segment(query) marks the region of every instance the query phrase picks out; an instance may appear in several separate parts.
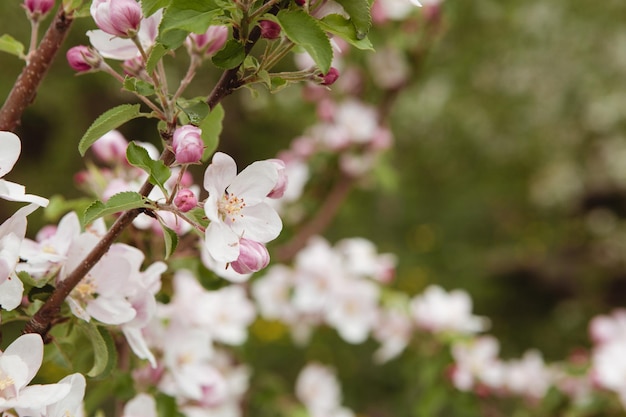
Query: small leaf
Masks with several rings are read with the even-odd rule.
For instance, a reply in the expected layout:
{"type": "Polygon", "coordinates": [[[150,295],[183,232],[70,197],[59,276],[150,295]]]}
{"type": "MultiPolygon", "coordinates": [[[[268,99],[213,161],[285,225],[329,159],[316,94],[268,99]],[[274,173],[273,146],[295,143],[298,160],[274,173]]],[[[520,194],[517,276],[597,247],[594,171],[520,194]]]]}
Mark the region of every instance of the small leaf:
{"type": "Polygon", "coordinates": [[[156,43],[150,52],[146,65],[146,70],[149,74],[153,72],[156,66],[159,61],[168,51],[168,50],[164,45],[160,43],[156,43]]]}
{"type": "Polygon", "coordinates": [[[196,126],[200,124],[205,117],[209,114],[209,107],[207,103],[203,99],[196,101],[192,101],[181,107],[183,111],[187,116],[189,120],[189,123],[196,125],[196,126]]]}
{"type": "Polygon", "coordinates": [[[169,257],[175,250],[178,244],[178,235],[172,229],[168,228],[165,224],[161,222],[161,226],[164,233],[163,234],[165,246],[165,259],[166,261],[169,257]]]}
{"type": "Polygon", "coordinates": [[[149,182],[158,186],[162,189],[164,189],[164,185],[171,175],[170,169],[161,161],[151,159],[146,149],[132,142],[130,142],[125,153],[130,164],[143,170],[149,174],[149,182]]]}
{"type": "Polygon", "coordinates": [[[209,113],[209,115],[203,119],[199,127],[202,131],[201,136],[204,142],[205,148],[203,154],[202,161],[206,161],[214,152],[216,150],[219,143],[219,138],[222,131],[223,118],[225,113],[220,103],[209,113]]]}
{"type": "Polygon", "coordinates": [[[94,377],[104,377],[114,368],[117,361],[117,352],[113,339],[107,330],[94,324],[78,320],[76,324],[77,328],[91,341],[94,355],[94,362],[92,368],[87,372],[87,376],[94,377]]]}
{"type": "Polygon", "coordinates": [[[25,58],[24,51],[24,45],[20,42],[11,36],[7,34],[0,36],[0,51],[6,52],[16,56],[20,58],[25,58]]]}
{"type": "Polygon", "coordinates": [[[153,85],[147,82],[130,76],[126,76],[123,84],[123,88],[128,91],[135,92],[146,97],[151,95],[155,93],[155,90],[153,85]]]}
{"type": "Polygon", "coordinates": [[[85,210],[83,223],[86,225],[101,217],[123,211],[144,207],[145,205],[145,198],[136,192],[128,191],[116,194],[109,198],[106,203],[100,201],[96,201],[93,203],[85,210]]]}
{"type": "Polygon", "coordinates": [[[222,69],[231,69],[236,67],[242,63],[246,57],[244,46],[234,39],[229,39],[226,43],[223,48],[216,53],[212,58],[213,64],[222,69]]]}
{"type": "Polygon", "coordinates": [[[160,28],[162,34],[174,29],[179,29],[200,34],[205,33],[209,26],[215,23],[215,19],[223,14],[222,8],[213,0],[172,0],[170,5],[166,10],[160,28]]]}
{"type": "Polygon", "coordinates": [[[170,50],[175,50],[183,44],[189,33],[190,32],[184,30],[174,29],[160,34],[157,39],[159,43],[164,45],[164,47],[170,50]]]}
{"type": "Polygon", "coordinates": [[[361,40],[366,37],[372,25],[372,21],[370,11],[370,3],[366,0],[336,0],[344,9],[347,12],[354,27],[357,40],[361,40]]]}
{"type": "Polygon", "coordinates": [[[366,37],[359,39],[353,24],[349,20],[338,14],[329,14],[320,20],[319,23],[323,30],[338,36],[342,38],[355,47],[362,50],[374,50],[373,46],[368,38],[366,37]]]}
{"type": "Polygon", "coordinates": [[[277,18],[285,34],[291,41],[305,49],[311,56],[322,73],[327,73],[330,67],[333,56],[333,52],[327,35],[322,29],[315,19],[303,11],[299,10],[282,10],[277,14],[277,18]]]}
{"type": "Polygon", "coordinates": [[[48,283],[48,279],[36,279],[31,276],[28,272],[24,271],[20,271],[16,273],[18,274],[17,275],[22,282],[27,285],[31,287],[39,288],[43,288],[48,283]]]}
{"type": "Polygon", "coordinates": [[[98,139],[110,131],[135,118],[143,116],[140,112],[140,104],[123,104],[107,111],[98,117],[87,130],[79,142],[78,149],[81,156],[84,156],[87,150],[98,139]]]}
{"type": "Polygon", "coordinates": [[[171,1],[172,0],[142,0],[141,4],[144,17],[148,17],[155,13],[158,9],[168,7],[171,1]]]}

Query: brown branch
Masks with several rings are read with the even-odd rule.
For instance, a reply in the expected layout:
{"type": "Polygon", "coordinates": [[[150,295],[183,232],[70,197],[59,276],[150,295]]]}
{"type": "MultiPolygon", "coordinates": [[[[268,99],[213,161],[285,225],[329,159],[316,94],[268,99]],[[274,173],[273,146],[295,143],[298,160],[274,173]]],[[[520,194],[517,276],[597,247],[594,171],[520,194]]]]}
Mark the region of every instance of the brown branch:
{"type": "Polygon", "coordinates": [[[73,21],[73,18],[65,14],[63,7],[59,7],[59,11],[51,23],[38,48],[32,56],[20,75],[0,111],[0,131],[14,131],[19,124],[22,115],[24,111],[34,100],[38,88],[66,37],[73,21]]]}
{"type": "Polygon", "coordinates": [[[312,236],[322,233],[330,224],[336,215],[349,193],[356,179],[345,174],[341,174],[341,176],[315,215],[309,222],[299,229],[299,232],[288,242],[277,249],[276,256],[279,262],[288,262],[304,247],[312,236]]]}
{"type": "MultiPolygon", "coordinates": [[[[67,276],[64,280],[60,281],[51,295],[37,312],[26,325],[22,333],[39,333],[46,341],[46,335],[59,314],[61,305],[65,299],[97,262],[101,259],[124,229],[129,226],[132,222],[141,212],[138,208],[124,212],[120,216],[102,239],[85,258],[81,264],[67,276]]],[[[171,165],[174,161],[174,156],[170,151],[166,149],[161,158],[167,166],[171,165]]],[[[141,188],[139,192],[142,196],[147,196],[154,186],[146,181],[141,188]]]]}

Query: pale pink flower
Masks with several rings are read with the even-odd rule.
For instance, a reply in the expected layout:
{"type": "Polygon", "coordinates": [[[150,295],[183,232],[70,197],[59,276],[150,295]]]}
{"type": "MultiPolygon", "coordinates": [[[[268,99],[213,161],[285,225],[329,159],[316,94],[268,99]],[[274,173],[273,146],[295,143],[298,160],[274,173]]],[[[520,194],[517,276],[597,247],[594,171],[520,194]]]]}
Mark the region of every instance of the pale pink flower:
{"type": "Polygon", "coordinates": [[[379,349],[374,353],[374,360],[378,363],[384,363],[394,358],[400,354],[408,344],[411,338],[413,326],[408,314],[395,309],[381,311],[373,331],[373,337],[382,344],[379,349]]]}
{"type": "Polygon", "coordinates": [[[90,10],[90,12],[97,26],[103,31],[110,35],[121,37],[132,37],[138,30],[143,16],[140,4],[134,0],[93,0],[90,10]]]}
{"type": "Polygon", "coordinates": [[[371,281],[360,279],[343,279],[335,289],[331,300],[325,310],[325,318],[326,322],[337,330],[339,334],[345,341],[355,344],[364,342],[367,338],[376,321],[378,310],[379,287],[371,281]]]}
{"type": "Polygon", "coordinates": [[[506,362],[504,368],[504,375],[503,386],[508,392],[512,394],[534,399],[540,399],[545,396],[554,379],[554,374],[545,364],[540,352],[532,350],[525,353],[521,359],[513,360],[506,362]]]}
{"type": "Polygon", "coordinates": [[[352,411],[346,408],[341,406],[341,388],[334,371],[329,367],[316,363],[311,363],[302,369],[296,380],[296,385],[295,389],[297,398],[303,403],[312,417],[350,417],[354,415],[352,411]]]}
{"type": "Polygon", "coordinates": [[[70,388],[68,393],[58,401],[39,410],[20,410],[20,416],[25,414],[31,417],[58,417],[79,416],[83,415],[83,399],[85,394],[86,384],[85,378],[81,373],[76,373],[67,376],[60,380],[58,384],[69,384],[70,388]]]}
{"type": "Polygon", "coordinates": [[[123,410],[122,417],[157,417],[157,412],[156,403],[155,399],[151,396],[144,393],[138,394],[132,399],[126,403],[123,410]]]}
{"type": "Polygon", "coordinates": [[[126,162],[126,150],[128,146],[128,142],[124,136],[117,130],[112,130],[107,133],[94,142],[91,148],[95,156],[102,162],[114,165],[126,162]]]}
{"type": "Polygon", "coordinates": [[[266,247],[262,244],[251,240],[242,238],[239,242],[240,246],[240,253],[238,259],[230,263],[230,266],[237,272],[241,274],[249,274],[265,268],[269,263],[270,257],[266,247]]]}
{"type": "Polygon", "coordinates": [[[48,200],[42,197],[29,194],[25,194],[25,189],[22,185],[7,181],[1,178],[11,171],[18,159],[21,152],[21,142],[18,136],[11,132],[5,131],[0,131],[0,198],[11,201],[24,202],[29,202],[44,207],[48,206],[48,200]]]}
{"type": "Polygon", "coordinates": [[[466,342],[461,342],[455,343],[452,347],[452,355],[455,362],[455,366],[452,375],[452,381],[456,388],[463,391],[467,391],[471,390],[481,383],[490,388],[495,389],[501,388],[503,384],[504,370],[502,363],[498,360],[499,344],[497,340],[491,336],[483,336],[466,342]]]}
{"type": "Polygon", "coordinates": [[[269,269],[261,279],[257,280],[252,283],[252,293],[262,316],[267,319],[272,320],[279,320],[290,323],[294,321],[296,312],[295,312],[291,302],[291,294],[293,287],[295,273],[289,268],[283,265],[275,265],[269,269]]]}
{"type": "Polygon", "coordinates": [[[191,125],[186,125],[176,129],[174,132],[172,142],[172,146],[175,156],[177,162],[181,164],[196,163],[200,161],[202,157],[204,149],[204,143],[201,136],[202,132],[198,127],[191,125]]]}
{"type": "Polygon", "coordinates": [[[63,383],[26,386],[33,379],[40,367],[43,359],[43,342],[39,334],[26,334],[19,337],[8,346],[4,352],[0,353],[0,412],[12,409],[31,410],[37,410],[52,404],[62,399],[69,393],[71,388],[69,383],[63,383]]]}
{"type": "Polygon", "coordinates": [[[609,315],[602,315],[594,317],[591,321],[589,327],[589,331],[592,339],[595,343],[600,344],[606,343],[618,339],[626,339],[626,309],[616,309],[609,315]]]}
{"type": "Polygon", "coordinates": [[[205,245],[211,257],[219,262],[231,262],[237,259],[240,251],[239,242],[242,237],[261,243],[266,243],[276,238],[282,229],[282,221],[274,209],[266,203],[267,196],[276,185],[278,178],[278,173],[274,164],[269,161],[258,161],[252,164],[238,174],[235,161],[228,155],[219,152],[214,155],[212,162],[206,170],[204,180],[204,187],[209,192],[209,196],[205,203],[205,212],[210,222],[205,235],[205,245]]]}
{"type": "Polygon", "coordinates": [[[484,330],[488,326],[485,318],[472,315],[472,301],[469,295],[463,290],[454,290],[448,293],[442,288],[435,285],[431,285],[420,295],[413,298],[411,302],[411,310],[413,318],[418,326],[429,331],[437,333],[444,333],[449,332],[453,333],[470,334],[476,333],[484,330]]]}

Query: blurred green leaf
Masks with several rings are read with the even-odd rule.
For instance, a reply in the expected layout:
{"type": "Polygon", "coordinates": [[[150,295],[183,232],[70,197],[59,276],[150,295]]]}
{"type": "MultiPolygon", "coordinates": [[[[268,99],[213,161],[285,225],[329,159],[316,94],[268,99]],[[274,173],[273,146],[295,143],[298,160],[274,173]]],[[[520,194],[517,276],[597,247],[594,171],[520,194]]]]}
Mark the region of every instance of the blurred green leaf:
{"type": "Polygon", "coordinates": [[[333,51],[327,36],[315,19],[303,11],[299,10],[282,10],[277,14],[277,18],[285,34],[291,41],[305,49],[311,56],[322,73],[327,73],[330,67],[333,56],[333,51]]]}
{"type": "Polygon", "coordinates": [[[115,344],[112,337],[106,329],[89,322],[78,320],[75,325],[92,343],[94,358],[94,362],[92,367],[85,375],[92,377],[98,377],[102,378],[108,375],[117,362],[117,352],[115,344]]]}
{"type": "Polygon", "coordinates": [[[218,104],[202,121],[199,127],[202,131],[202,137],[205,147],[203,154],[202,160],[205,161],[215,152],[219,143],[219,140],[223,125],[223,121],[225,113],[221,104],[218,104]]]}
{"type": "Polygon", "coordinates": [[[141,4],[144,17],[148,17],[155,13],[159,9],[169,6],[172,0],[141,0],[141,4]]]}
{"type": "Polygon", "coordinates": [[[213,64],[222,69],[231,69],[236,67],[242,63],[246,57],[244,46],[239,42],[233,39],[229,39],[226,43],[223,48],[218,51],[212,58],[213,64]]]}
{"type": "Polygon", "coordinates": [[[14,55],[20,58],[25,58],[24,51],[24,45],[11,36],[7,34],[0,36],[0,51],[6,52],[10,54],[14,55]]]}
{"type": "Polygon", "coordinates": [[[199,34],[205,33],[209,26],[215,23],[215,19],[222,15],[223,11],[219,6],[215,0],[172,0],[170,5],[166,10],[160,28],[162,34],[174,29],[180,29],[199,34]]]}
{"type": "Polygon", "coordinates": [[[124,104],[113,108],[100,115],[92,124],[85,133],[79,142],[78,149],[81,156],[84,156],[87,150],[93,143],[105,134],[112,130],[133,119],[143,115],[140,111],[140,104],[124,104]]]}

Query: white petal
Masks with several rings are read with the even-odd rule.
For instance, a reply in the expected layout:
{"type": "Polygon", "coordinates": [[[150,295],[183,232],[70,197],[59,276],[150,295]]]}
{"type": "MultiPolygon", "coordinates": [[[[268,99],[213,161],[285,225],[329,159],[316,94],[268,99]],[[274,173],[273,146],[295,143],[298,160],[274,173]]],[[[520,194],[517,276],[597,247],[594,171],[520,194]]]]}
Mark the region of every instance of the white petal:
{"type": "Polygon", "coordinates": [[[232,182],[228,189],[229,192],[239,197],[244,198],[246,205],[254,205],[264,200],[275,186],[278,180],[278,172],[274,163],[267,161],[257,161],[245,168],[232,182]]]}
{"type": "Polygon", "coordinates": [[[4,180],[0,180],[0,182],[2,185],[2,189],[0,189],[0,198],[2,198],[10,201],[23,202],[30,202],[42,207],[46,207],[49,203],[48,199],[38,196],[29,194],[25,194],[25,189],[22,185],[4,180]]]}
{"type": "Polygon", "coordinates": [[[56,417],[75,416],[79,414],[79,410],[81,410],[86,387],[86,381],[84,376],[78,372],[67,376],[60,380],[59,384],[70,384],[70,390],[68,394],[59,401],[47,407],[46,414],[47,417],[56,417]]]}
{"type": "Polygon", "coordinates": [[[37,334],[26,334],[21,336],[11,343],[6,349],[2,355],[14,355],[20,357],[25,362],[28,367],[28,373],[26,376],[26,381],[22,383],[25,385],[31,381],[39,369],[41,365],[43,357],[43,342],[41,336],[37,334]]]}
{"type": "Polygon", "coordinates": [[[123,298],[104,297],[100,296],[86,306],[86,310],[92,317],[103,323],[110,324],[122,324],[130,321],[135,317],[136,312],[128,301],[123,298]]]}
{"type": "Polygon", "coordinates": [[[138,328],[123,327],[122,329],[128,343],[132,350],[139,358],[148,360],[153,368],[157,367],[156,359],[148,347],[145,338],[143,337],[142,330],[138,328]]]}
{"type": "Polygon", "coordinates": [[[139,51],[134,43],[130,39],[126,39],[115,37],[100,30],[93,30],[91,31],[87,31],[86,33],[90,40],[90,42],[93,46],[103,57],[118,60],[125,60],[134,58],[139,56],[139,51]]]}
{"type": "Polygon", "coordinates": [[[21,390],[19,397],[12,401],[12,408],[38,409],[59,401],[69,393],[71,388],[70,384],[64,383],[63,384],[57,383],[58,384],[36,385],[29,386],[21,390]]]}
{"type": "Polygon", "coordinates": [[[21,152],[21,142],[18,136],[11,132],[5,131],[0,131],[0,177],[2,177],[11,171],[18,159],[21,152]]]}
{"type": "Polygon", "coordinates": [[[234,159],[224,153],[218,152],[212,157],[212,162],[206,169],[204,177],[204,188],[211,194],[216,194],[214,197],[219,199],[227,188],[237,175],[237,168],[234,159]]]}
{"type": "Polygon", "coordinates": [[[18,276],[14,274],[8,277],[0,286],[0,306],[5,310],[9,311],[14,309],[20,305],[22,300],[24,287],[22,281],[17,277],[18,276]]]}
{"type": "Polygon", "coordinates": [[[228,263],[236,260],[239,255],[239,236],[227,226],[220,222],[211,222],[206,230],[205,237],[205,246],[212,258],[219,262],[228,263]]]}
{"type": "Polygon", "coordinates": [[[240,213],[244,216],[231,224],[231,227],[237,235],[257,242],[264,243],[271,241],[277,237],[282,229],[282,222],[279,216],[272,207],[265,203],[261,203],[253,206],[247,206],[240,213]]]}

